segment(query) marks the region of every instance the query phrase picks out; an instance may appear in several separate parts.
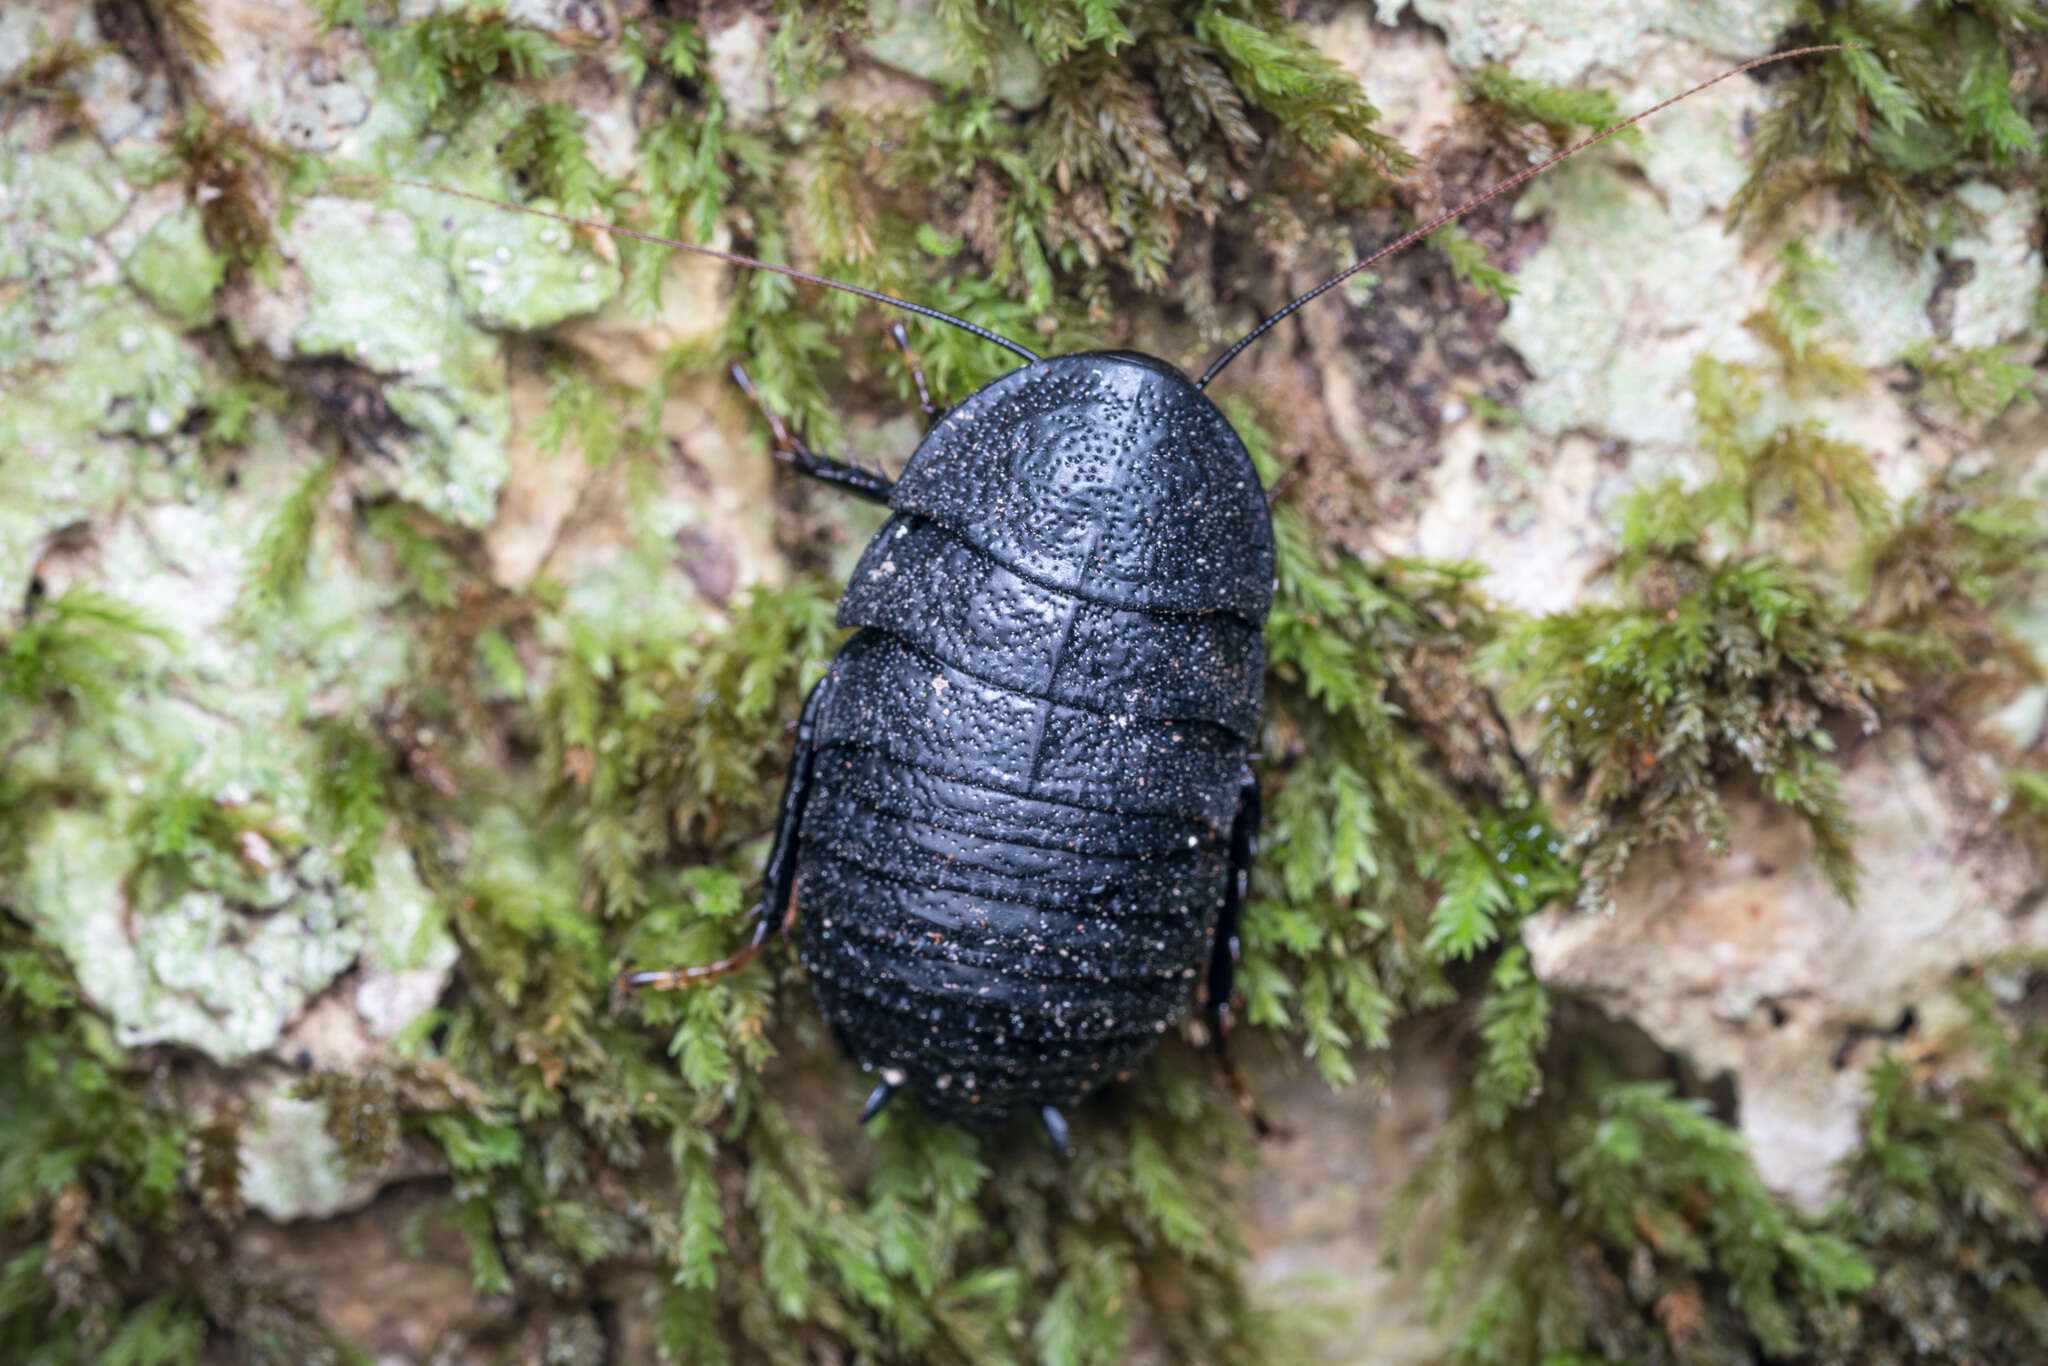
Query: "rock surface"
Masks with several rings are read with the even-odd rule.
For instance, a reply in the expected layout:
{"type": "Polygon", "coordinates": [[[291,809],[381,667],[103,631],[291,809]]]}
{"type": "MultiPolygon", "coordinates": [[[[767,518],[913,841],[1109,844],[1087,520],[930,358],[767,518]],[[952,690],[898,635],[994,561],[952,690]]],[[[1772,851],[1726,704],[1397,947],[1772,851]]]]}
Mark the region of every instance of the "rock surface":
{"type": "Polygon", "coordinates": [[[2048,945],[2048,921],[2032,897],[2037,874],[2026,852],[1958,788],[1969,775],[1931,774],[1906,736],[1894,733],[1860,746],[1845,772],[1843,797],[1857,824],[1863,889],[1853,907],[1828,886],[1812,863],[1805,829],[1753,798],[1734,806],[1729,855],[1718,858],[1695,846],[1670,859],[1639,858],[1615,898],[1622,909],[1611,918],[1553,909],[1523,927],[1534,968],[1546,981],[1592,1000],[1710,1072],[1729,1074],[1736,1086],[1741,1126],[1765,1181],[1817,1213],[1834,1192],[1834,1165],[1856,1148],[1870,1043],[1915,1033],[1938,1036],[1955,1015],[1951,985],[1958,970],[2048,945]]]}

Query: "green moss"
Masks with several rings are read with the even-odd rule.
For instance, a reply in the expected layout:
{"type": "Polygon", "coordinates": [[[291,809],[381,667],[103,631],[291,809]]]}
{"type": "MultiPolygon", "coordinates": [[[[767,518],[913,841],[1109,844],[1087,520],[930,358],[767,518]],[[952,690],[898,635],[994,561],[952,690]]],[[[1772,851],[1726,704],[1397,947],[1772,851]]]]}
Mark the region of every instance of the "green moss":
{"type": "Polygon", "coordinates": [[[1443,252],[1458,282],[1486,292],[1503,302],[1517,293],[1518,288],[1510,275],[1493,264],[1485,247],[1454,222],[1438,229],[1428,237],[1429,243],[1443,252]]]}
{"type": "Polygon", "coordinates": [[[517,176],[532,196],[555,201],[568,213],[587,217],[610,199],[612,188],[590,160],[581,114],[564,102],[548,101],[531,106],[500,143],[502,164],[517,176]]]}
{"type": "Polygon", "coordinates": [[[1819,342],[1818,335],[1832,323],[1830,312],[1818,298],[1839,267],[1796,239],[1783,244],[1778,251],[1779,268],[1762,309],[1745,320],[1747,328],[1774,352],[1786,389],[1795,394],[1811,393],[1840,394],[1862,389],[1868,377],[1854,362],[1819,342]]]}
{"type": "Polygon", "coordinates": [[[475,110],[496,80],[530,80],[564,63],[564,49],[538,29],[517,23],[491,7],[477,6],[431,14],[414,22],[388,26],[370,23],[366,0],[315,0],[327,26],[350,26],[371,42],[393,85],[420,103],[428,121],[450,127],[475,110]]]}
{"type": "Polygon", "coordinates": [[[1746,772],[1766,796],[1806,820],[1823,870],[1843,897],[1853,897],[1852,825],[1837,796],[1834,726],[1875,730],[1884,705],[1901,700],[1910,672],[1953,662],[1950,641],[1857,616],[1847,596],[1815,569],[1798,569],[1764,544],[1797,554],[1827,552],[1888,528],[1893,511],[1877,484],[1870,454],[1807,423],[1771,427],[1761,423],[1761,376],[1746,368],[1703,361],[1695,369],[1694,422],[1717,475],[1696,488],[1674,477],[1631,495],[1622,508],[1621,550],[1609,569],[1622,601],[1560,613],[1520,625],[1492,654],[1493,665],[1512,680],[1508,704],[1539,713],[1542,767],[1581,794],[1582,904],[1604,908],[1630,859],[1640,850],[1704,835],[1713,849],[1725,848],[1724,780],[1746,772]]]}
{"type": "MultiPolygon", "coordinates": [[[[1349,1082],[1357,1048],[1383,1049],[1395,1019],[1456,1000],[1449,969],[1500,943],[1520,918],[1570,886],[1557,837],[1540,814],[1526,809],[1530,786],[1490,695],[1469,669],[1470,655],[1493,639],[1500,622],[1472,587],[1476,568],[1397,562],[1374,570],[1351,558],[1318,555],[1302,524],[1284,512],[1279,516],[1280,590],[1266,633],[1271,668],[1265,750],[1286,775],[1267,805],[1268,847],[1247,913],[1241,985],[1250,1022],[1298,1031],[1327,1079],[1349,1082]]],[[[1489,1064],[1505,1075],[1525,1069],[1510,1058],[1542,1030],[1541,1015],[1523,1006],[1516,1023],[1504,1022],[1489,1064]]],[[[1499,989],[1510,994],[1521,985],[1506,968],[1499,989]]]]}
{"type": "Polygon", "coordinates": [[[1904,356],[1909,366],[1955,410],[1967,418],[1985,418],[1999,415],[2024,395],[2038,393],[2039,379],[2035,367],[2016,358],[2014,348],[1997,344],[1969,348],[1923,341],[1904,356]]]}
{"type": "Polygon", "coordinates": [[[319,759],[313,787],[313,804],[336,847],[338,868],[344,883],[366,889],[374,880],[375,859],[390,821],[390,756],[358,729],[336,723],[322,727],[319,734],[319,759]]]}
{"type": "Polygon", "coordinates": [[[1700,1100],[1676,1094],[1668,1081],[1632,1079],[1597,1048],[1580,1042],[1550,1064],[1550,1083],[1535,1104],[1501,1124],[1477,1109],[1455,1118],[1407,1194],[1406,1229],[1424,1209],[1439,1219],[1428,1281],[1432,1313],[1456,1332],[1449,1359],[1464,1366],[1554,1366],[1559,1361],[1603,1363],[1742,1360],[1857,1360],[1817,1354],[1821,1327],[1840,1323],[1851,1299],[1872,1285],[1875,1273],[1853,1241],[1791,1213],[1761,1185],[1739,1135],[1700,1100]]]}
{"type": "Polygon", "coordinates": [[[1887,1055],[1871,1069],[1861,1148],[1844,1164],[1841,1195],[1822,1217],[1794,1215],[1763,1188],[1736,1133],[1704,1101],[1677,1093],[1669,1081],[1637,1079],[1586,1037],[1546,1058],[1550,1084],[1536,1104],[1502,1123],[1482,1105],[1469,1106],[1450,1126],[1404,1198],[1404,1226],[1424,1233],[1434,1311],[1458,1334],[1451,1360],[1497,1366],[1744,1359],[1835,1366],[2032,1359],[2048,1347],[2048,1308],[2038,1276],[2047,1240],[2034,1196],[2035,1168],[2048,1136],[2048,1028],[1998,1008],[1974,979],[1962,987],[1969,1029],[1913,1056],[1887,1055]]]}
{"type": "Polygon", "coordinates": [[[114,1044],[104,1022],[80,1005],[76,982],[22,920],[0,907],[0,1352],[25,1366],[82,1366],[115,1362],[190,1363],[231,1343],[253,1363],[346,1363],[360,1359],[292,1305],[281,1286],[241,1278],[229,1270],[228,1228],[241,1209],[234,1124],[222,1113],[196,1127],[164,1088],[114,1044]]]}
{"type": "MultiPolygon", "coordinates": [[[[1577,135],[1584,135],[1619,123],[1626,115],[1612,93],[1601,89],[1552,87],[1517,75],[1501,65],[1489,65],[1471,74],[1471,94],[1507,132],[1517,124],[1538,126],[1552,143],[1560,147],[1577,135]]],[[[1635,145],[1642,145],[1643,134],[1634,128],[1617,135],[1635,145]]]]}
{"type": "Polygon", "coordinates": [[[139,648],[145,639],[166,640],[166,634],[130,606],[88,589],[76,589],[39,605],[0,642],[0,694],[9,704],[0,738],[15,740],[41,706],[107,707],[142,655],[139,648]]]}
{"type": "Polygon", "coordinates": [[[317,520],[334,476],[335,464],[328,460],[312,468],[283,499],[252,550],[242,596],[246,610],[254,612],[279,610],[290,605],[305,582],[317,520]]]}
{"type": "Polygon", "coordinates": [[[42,46],[0,80],[0,110],[17,109],[25,105],[44,104],[54,109],[67,120],[80,120],[85,103],[73,81],[74,77],[113,49],[109,44],[91,44],[68,39],[42,46]]]}
{"type": "Polygon", "coordinates": [[[169,149],[173,169],[186,182],[189,200],[199,212],[209,246],[235,270],[253,270],[267,281],[273,279],[279,262],[275,228],[263,177],[283,166],[282,152],[255,131],[226,118],[199,103],[193,103],[169,149]]]}
{"type": "Polygon", "coordinates": [[[1863,618],[1897,635],[1923,643],[1925,659],[1906,672],[1911,714],[1938,716],[1969,729],[2012,699],[2022,686],[2042,680],[2042,664],[2009,623],[2012,614],[2038,591],[2048,545],[2048,518],[2038,500],[2014,495],[1996,478],[1948,478],[1907,503],[1883,533],[1866,542],[1855,575],[1864,592],[1863,618]]]}
{"type": "Polygon", "coordinates": [[[201,68],[217,66],[223,57],[212,31],[211,21],[200,0],[135,0],[135,8],[141,11],[150,27],[171,45],[171,54],[201,68]]]}
{"type": "Polygon", "coordinates": [[[1975,1043],[1986,1065],[1981,1076],[1946,1084],[1904,1058],[1890,1057],[1872,1068],[1861,1150],[1847,1165],[1841,1222],[1880,1269],[1863,1300],[1867,1310],[1835,1359],[1883,1364],[1921,1359],[2027,1359],[2048,1350],[2048,1299],[2042,1292],[2043,1219],[2031,1196],[2048,1114],[2048,1035],[2039,1024],[2019,1028],[1997,1016],[1980,989],[1968,997],[1978,1021],[1975,1043]]]}
{"type": "Polygon", "coordinates": [[[1790,42],[1847,43],[1856,48],[1807,59],[1759,127],[1749,176],[1733,203],[1734,216],[1762,230],[1782,218],[1788,206],[1816,187],[1837,187],[1847,192],[1898,247],[1918,252],[1934,241],[1933,210],[1943,193],[1971,175],[2009,171],[2038,178],[2039,136],[2030,121],[2040,91],[2014,91],[2013,61],[2039,62],[2048,15],[2027,0],[1976,0],[1943,8],[1906,10],[1864,0],[1802,0],[1790,42]]]}

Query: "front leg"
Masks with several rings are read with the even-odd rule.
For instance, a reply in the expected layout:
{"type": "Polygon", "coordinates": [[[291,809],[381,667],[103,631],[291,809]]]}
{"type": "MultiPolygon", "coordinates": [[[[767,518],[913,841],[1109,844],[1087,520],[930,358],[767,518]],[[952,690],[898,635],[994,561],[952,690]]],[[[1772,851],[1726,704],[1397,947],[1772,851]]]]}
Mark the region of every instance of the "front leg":
{"type": "Polygon", "coordinates": [[[901,321],[891,324],[890,334],[908,369],[919,397],[921,410],[927,418],[935,421],[944,415],[945,410],[934,403],[919,356],[910,346],[907,330],[901,321]]]}
{"type": "Polygon", "coordinates": [[[813,453],[790,431],[778,415],[765,404],[742,365],[735,363],[730,370],[734,381],[761,412],[770,426],[775,445],[774,454],[801,474],[832,485],[867,501],[887,505],[895,484],[883,472],[813,453]]]}
{"type": "Polygon", "coordinates": [[[829,672],[811,691],[798,720],[795,749],[781,799],[771,852],[764,874],[762,895],[750,912],[757,925],[749,943],[734,954],[710,964],[652,970],[625,969],[618,980],[622,989],[677,989],[710,980],[747,967],[775,935],[787,932],[796,911],[794,900],[804,807],[810,791],[815,757],[814,744],[816,724],[829,695],[832,678],[829,672]]]}

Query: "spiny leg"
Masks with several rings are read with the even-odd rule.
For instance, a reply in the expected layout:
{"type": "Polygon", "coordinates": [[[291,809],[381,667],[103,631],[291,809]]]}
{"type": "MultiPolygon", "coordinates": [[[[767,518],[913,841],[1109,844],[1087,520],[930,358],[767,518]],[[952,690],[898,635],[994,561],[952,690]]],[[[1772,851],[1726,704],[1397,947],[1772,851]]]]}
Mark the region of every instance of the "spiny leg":
{"type": "Polygon", "coordinates": [[[932,399],[920,358],[910,345],[906,327],[900,320],[891,324],[890,333],[911,374],[919,397],[921,410],[928,418],[937,419],[945,412],[932,399]]]}
{"type": "Polygon", "coordinates": [[[1261,815],[1261,796],[1256,776],[1247,768],[1241,779],[1239,804],[1231,830],[1228,873],[1223,906],[1219,915],[1206,982],[1208,1022],[1214,1049],[1232,1096],[1260,1138],[1272,1137],[1274,1129],[1259,1111],[1228,1050],[1227,1036],[1232,1022],[1231,1007],[1235,969],[1241,951],[1240,926],[1261,815]]]}
{"type": "Polygon", "coordinates": [[[730,368],[734,381],[765,417],[773,434],[775,456],[792,466],[798,473],[832,485],[865,500],[886,505],[894,486],[893,481],[880,471],[813,453],[792,433],[778,415],[767,406],[741,364],[736,363],[730,368]]]}
{"type": "Polygon", "coordinates": [[[701,983],[743,969],[757,957],[772,937],[787,931],[794,914],[794,894],[800,845],[803,809],[810,790],[815,755],[813,748],[816,724],[828,695],[832,679],[829,673],[810,692],[797,723],[796,745],[780,804],[770,857],[764,875],[762,895],[748,915],[756,922],[751,942],[734,954],[710,964],[650,970],[624,969],[619,979],[620,989],[677,989],[701,983]]]}

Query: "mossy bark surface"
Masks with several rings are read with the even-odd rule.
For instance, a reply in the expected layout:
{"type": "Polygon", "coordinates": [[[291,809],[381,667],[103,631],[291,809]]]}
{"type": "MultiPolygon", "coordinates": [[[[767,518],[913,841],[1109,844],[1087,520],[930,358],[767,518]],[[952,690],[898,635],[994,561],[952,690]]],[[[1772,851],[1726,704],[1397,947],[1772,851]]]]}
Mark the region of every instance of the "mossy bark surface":
{"type": "MultiPolygon", "coordinates": [[[[2048,8],[2022,0],[1921,7],[1744,0],[1701,6],[898,0],[817,5],[29,0],[0,12],[0,1357],[26,1362],[1273,1361],[1528,1363],[2024,1361],[2048,1356],[2047,685],[2043,684],[2048,8]],[[743,359],[766,401],[821,449],[896,468],[923,428],[886,313],[840,295],[403,184],[415,180],[742,251],[941,306],[1048,352],[1131,347],[1193,371],[1287,297],[1579,135],[1755,55],[1813,41],[1864,45],[1721,84],[1333,291],[1241,358],[1213,388],[1271,486],[1281,555],[1260,766],[1268,820],[1246,925],[1237,1050],[1279,1138],[1256,1143],[1192,1030],[1078,1112],[1067,1162],[1030,1126],[966,1132],[900,1107],[856,1126],[865,1080],[834,1051],[787,953],[695,992],[618,999],[620,965],[712,961],[741,941],[799,701],[833,651],[836,586],[881,515],[788,476],[725,370],[743,359]]],[[[940,402],[957,401],[1014,360],[958,331],[911,325],[940,402]]]]}

